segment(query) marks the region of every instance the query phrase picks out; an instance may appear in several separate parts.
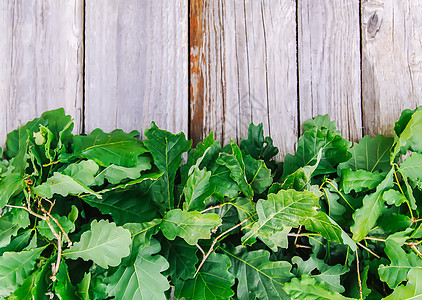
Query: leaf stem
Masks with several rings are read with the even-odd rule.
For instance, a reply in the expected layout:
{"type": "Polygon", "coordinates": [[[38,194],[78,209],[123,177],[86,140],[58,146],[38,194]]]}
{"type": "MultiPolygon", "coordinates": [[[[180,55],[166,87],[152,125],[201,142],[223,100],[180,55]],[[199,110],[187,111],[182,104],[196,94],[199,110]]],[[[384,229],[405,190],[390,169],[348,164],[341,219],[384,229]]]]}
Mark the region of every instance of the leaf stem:
{"type": "Polygon", "coordinates": [[[381,257],[365,246],[359,242],[355,243],[367,251],[371,254],[375,256],[376,258],[380,259],[381,257]]]}
{"type": "MultiPolygon", "coordinates": [[[[397,164],[394,164],[394,174],[396,181],[396,183],[400,190],[402,194],[403,195],[405,196],[405,194],[399,182],[396,170],[396,167],[399,173],[400,171],[400,169],[399,169],[397,164]]],[[[414,218],[412,210],[408,199],[405,197],[406,199],[406,201],[405,201],[408,207],[410,214],[412,220],[414,220],[414,218]]]]}
{"type": "Polygon", "coordinates": [[[213,251],[214,249],[215,244],[217,243],[219,239],[231,231],[239,227],[244,223],[248,221],[250,219],[246,219],[241,222],[225,231],[218,236],[214,239],[212,244],[210,248],[206,254],[204,256],[197,270],[194,275],[194,279],[198,273],[209,256],[213,251]]]}
{"type": "Polygon", "coordinates": [[[362,281],[361,283],[360,271],[359,264],[358,250],[355,251],[356,256],[357,270],[357,275],[359,287],[359,290],[360,300],[363,300],[362,281]]]}
{"type": "Polygon", "coordinates": [[[332,181],[327,179],[325,182],[326,182],[332,186],[335,190],[347,204],[353,211],[355,211],[354,207],[350,204],[340,191],[338,190],[339,189],[330,182],[332,181]]]}

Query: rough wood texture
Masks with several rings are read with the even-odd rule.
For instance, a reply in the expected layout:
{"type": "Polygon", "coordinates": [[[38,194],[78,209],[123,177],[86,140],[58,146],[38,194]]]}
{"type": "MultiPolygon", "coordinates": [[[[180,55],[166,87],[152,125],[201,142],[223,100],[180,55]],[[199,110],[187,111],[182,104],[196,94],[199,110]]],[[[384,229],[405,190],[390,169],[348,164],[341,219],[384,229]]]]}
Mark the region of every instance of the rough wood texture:
{"type": "Polygon", "coordinates": [[[7,133],[13,130],[47,110],[64,107],[67,113],[75,117],[75,132],[80,131],[81,127],[83,78],[82,74],[83,56],[83,45],[82,41],[83,25],[83,0],[67,1],[57,1],[21,0],[19,1],[1,1],[0,6],[0,104],[2,108],[0,115],[0,144],[4,144],[7,133]]]}
{"type": "Polygon", "coordinates": [[[126,1],[110,0],[100,1],[86,0],[86,32],[85,97],[86,131],[89,132],[98,126],[107,131],[119,128],[130,130],[136,129],[140,131],[150,127],[150,123],[154,120],[160,128],[176,132],[183,131],[188,133],[188,1],[146,1],[130,0],[126,1]]]}
{"type": "Polygon", "coordinates": [[[294,1],[227,1],[191,0],[191,28],[194,32],[190,47],[191,59],[191,113],[192,117],[191,134],[197,141],[213,130],[216,137],[225,143],[231,138],[239,139],[247,136],[247,129],[250,122],[263,123],[265,134],[270,134],[281,151],[280,158],[287,152],[292,152],[297,138],[297,89],[296,66],[296,5],[294,1]]]}
{"type": "Polygon", "coordinates": [[[329,114],[330,118],[337,121],[337,125],[343,136],[357,141],[362,135],[361,103],[360,43],[359,12],[359,0],[304,0],[298,2],[298,49],[300,116],[301,124],[308,119],[320,114],[329,114]]]}
{"type": "Polygon", "coordinates": [[[392,125],[398,118],[402,110],[406,108],[414,108],[422,102],[422,0],[381,1],[367,0],[362,2],[362,54],[363,122],[366,134],[375,135],[381,133],[392,135],[392,125]]]}

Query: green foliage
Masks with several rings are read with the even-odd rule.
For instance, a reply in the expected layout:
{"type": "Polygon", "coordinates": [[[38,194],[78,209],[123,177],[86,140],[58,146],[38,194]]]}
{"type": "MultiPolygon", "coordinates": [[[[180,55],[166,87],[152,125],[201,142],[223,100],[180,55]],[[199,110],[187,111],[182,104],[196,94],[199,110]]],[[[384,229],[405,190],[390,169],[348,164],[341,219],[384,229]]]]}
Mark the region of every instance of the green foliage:
{"type": "Polygon", "coordinates": [[[88,135],[72,135],[73,121],[62,109],[46,112],[8,135],[0,163],[0,298],[15,299],[153,299],[200,299],[413,299],[421,298],[422,239],[421,208],[422,202],[422,108],[404,111],[394,128],[394,138],[379,135],[374,138],[366,136],[354,144],[343,138],[328,114],[306,121],[295,154],[287,154],[283,163],[273,160],[278,151],[270,137],[265,137],[262,124],[249,126],[248,136],[237,144],[232,141],[223,147],[211,134],[193,148],[183,133],[174,134],[160,129],[153,122],[140,141],[137,131],[126,133],[119,129],[107,134],[98,128],[88,135]]]}

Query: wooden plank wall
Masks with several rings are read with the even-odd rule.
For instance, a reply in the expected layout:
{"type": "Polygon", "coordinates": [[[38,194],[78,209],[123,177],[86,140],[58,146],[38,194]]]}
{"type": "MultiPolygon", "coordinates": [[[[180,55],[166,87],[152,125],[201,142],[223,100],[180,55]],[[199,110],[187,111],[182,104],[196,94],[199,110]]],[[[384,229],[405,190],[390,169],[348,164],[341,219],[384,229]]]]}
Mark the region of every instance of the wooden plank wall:
{"type": "Polygon", "coordinates": [[[153,119],[162,128],[176,132],[183,131],[196,142],[212,131],[225,144],[232,138],[238,140],[246,136],[249,122],[263,123],[265,133],[271,135],[281,151],[280,159],[288,152],[293,152],[304,121],[319,114],[328,114],[338,122],[338,126],[344,136],[356,141],[366,134],[392,134],[392,125],[404,108],[414,108],[422,103],[422,0],[172,0],[166,1],[144,0],[105,0],[100,2],[92,0],[1,0],[0,8],[0,144],[4,144],[6,133],[48,109],[63,107],[76,119],[75,132],[89,132],[98,126],[107,131],[117,128],[145,130],[153,119]]]}

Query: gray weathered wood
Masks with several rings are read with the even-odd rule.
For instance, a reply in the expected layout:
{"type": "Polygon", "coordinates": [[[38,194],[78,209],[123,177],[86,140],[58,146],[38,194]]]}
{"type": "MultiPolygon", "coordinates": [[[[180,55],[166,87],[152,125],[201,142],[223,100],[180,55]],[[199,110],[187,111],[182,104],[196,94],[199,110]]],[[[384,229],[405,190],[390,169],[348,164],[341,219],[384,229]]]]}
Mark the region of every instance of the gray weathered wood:
{"type": "Polygon", "coordinates": [[[298,49],[300,116],[301,123],[320,114],[329,114],[331,119],[335,120],[344,137],[356,140],[360,138],[362,131],[361,108],[361,99],[360,42],[359,13],[359,0],[304,0],[298,2],[298,49]]]}
{"type": "Polygon", "coordinates": [[[286,153],[293,151],[297,137],[297,89],[296,66],[296,5],[294,1],[230,1],[192,0],[191,5],[191,27],[195,32],[194,38],[191,37],[191,58],[195,62],[191,66],[191,108],[192,119],[191,130],[195,139],[199,140],[211,131],[215,132],[216,137],[226,143],[232,138],[238,139],[246,137],[249,123],[264,123],[264,134],[270,134],[281,151],[280,158],[286,153]]]}
{"type": "Polygon", "coordinates": [[[362,4],[362,59],[363,97],[362,101],[363,107],[363,121],[366,134],[375,135],[381,133],[392,135],[392,128],[394,123],[398,118],[402,110],[408,108],[414,108],[422,103],[422,0],[390,0],[386,1],[364,0],[362,4]]]}
{"type": "Polygon", "coordinates": [[[0,128],[0,144],[4,144],[7,133],[13,130],[47,110],[64,106],[66,113],[75,117],[75,132],[80,131],[81,127],[83,77],[82,73],[83,59],[83,45],[82,41],[83,25],[83,0],[67,1],[55,1],[21,0],[19,1],[0,1],[0,93],[1,117],[0,128]]]}
{"type": "Polygon", "coordinates": [[[142,131],[150,126],[151,121],[156,121],[158,127],[176,132],[183,131],[188,133],[188,0],[178,1],[130,0],[126,1],[110,0],[100,1],[86,0],[86,30],[85,99],[86,129],[88,133],[98,126],[107,132],[119,127],[127,131],[135,129],[142,131]]]}

